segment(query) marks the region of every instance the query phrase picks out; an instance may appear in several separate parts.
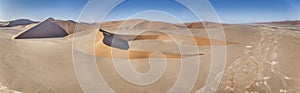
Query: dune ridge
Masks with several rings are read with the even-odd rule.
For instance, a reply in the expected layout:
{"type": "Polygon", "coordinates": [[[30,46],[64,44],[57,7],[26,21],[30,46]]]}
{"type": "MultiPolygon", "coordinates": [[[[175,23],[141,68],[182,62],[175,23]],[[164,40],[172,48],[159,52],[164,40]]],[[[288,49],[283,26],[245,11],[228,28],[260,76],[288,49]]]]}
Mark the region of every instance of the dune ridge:
{"type": "Polygon", "coordinates": [[[181,28],[174,25],[170,23],[164,22],[154,21],[150,21],[143,19],[132,19],[128,20],[115,21],[107,22],[103,22],[100,26],[100,28],[111,31],[122,30],[180,30],[181,28]]]}
{"type": "Polygon", "coordinates": [[[50,38],[65,37],[76,32],[84,31],[88,30],[93,29],[93,27],[88,25],[85,25],[73,22],[60,20],[57,20],[53,18],[49,18],[44,21],[32,27],[22,32],[21,32],[12,38],[15,39],[25,39],[42,38],[50,38]]]}

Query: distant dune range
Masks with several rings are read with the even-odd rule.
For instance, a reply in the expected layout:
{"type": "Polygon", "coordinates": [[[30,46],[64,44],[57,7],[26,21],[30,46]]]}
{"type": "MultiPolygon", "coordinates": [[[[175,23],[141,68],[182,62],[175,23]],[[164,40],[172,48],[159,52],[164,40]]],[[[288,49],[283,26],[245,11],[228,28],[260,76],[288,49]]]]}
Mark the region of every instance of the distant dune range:
{"type": "MultiPolygon", "coordinates": [[[[93,25],[78,23],[74,21],[70,20],[66,21],[62,20],[56,20],[52,18],[48,18],[47,20],[41,22],[37,25],[33,27],[32,26],[31,24],[38,23],[33,21],[23,19],[21,20],[17,20],[6,22],[2,22],[2,26],[3,25],[7,23],[12,24],[4,27],[19,26],[25,26],[29,29],[27,29],[21,33],[16,36],[15,35],[15,39],[36,38],[51,38],[64,37],[68,35],[72,34],[77,30],[76,32],[79,32],[89,30],[93,28],[93,27],[97,27],[95,24],[93,25]]],[[[204,22],[205,26],[200,22],[191,23],[177,24],[155,21],[150,21],[142,19],[131,19],[129,20],[113,21],[101,23],[100,28],[104,29],[110,32],[122,31],[126,31],[131,30],[129,31],[140,30],[154,30],[152,31],[159,30],[182,30],[193,29],[197,28],[201,29],[205,27],[210,28],[217,27],[218,23],[208,22],[204,22]]],[[[223,24],[223,26],[227,26],[227,24],[223,24]]]]}
{"type": "Polygon", "coordinates": [[[10,27],[22,25],[28,25],[34,23],[38,23],[33,21],[32,21],[28,19],[18,19],[16,20],[15,20],[7,22],[0,22],[0,27],[10,27]]]}
{"type": "MultiPolygon", "coordinates": [[[[193,47],[195,48],[203,46],[234,44],[232,43],[215,40],[211,40],[207,38],[195,37],[188,36],[175,34],[173,35],[154,34],[146,35],[125,35],[119,34],[114,31],[119,30],[131,31],[142,30],[150,30],[154,31],[157,30],[161,31],[165,30],[182,31],[185,29],[184,25],[173,24],[164,22],[149,21],[140,19],[131,19],[133,20],[119,21],[105,22],[100,25],[100,29],[105,29],[106,33],[113,35],[110,37],[108,37],[99,30],[97,31],[96,46],[95,50],[96,56],[99,56],[107,58],[120,58],[124,59],[128,58],[131,59],[144,58],[148,58],[152,56],[152,52],[156,51],[160,51],[163,55],[156,55],[156,57],[161,58],[178,58],[191,55],[202,55],[202,53],[196,53],[191,51],[186,53],[180,54],[180,50],[178,50],[178,44],[183,47],[193,47]],[[138,41],[144,41],[145,44],[153,44],[152,46],[158,43],[166,46],[160,48],[161,50],[158,49],[156,50],[150,47],[144,51],[138,48],[140,50],[127,50],[130,49],[128,42],[135,42],[138,41]],[[112,37],[122,39],[121,42],[112,44],[112,37]],[[119,54],[117,55],[111,54],[111,50],[119,54]]],[[[70,39],[76,31],[77,34],[83,31],[91,31],[91,30],[95,31],[96,26],[92,25],[82,24],[71,21],[56,20],[52,18],[48,18],[48,19],[32,27],[25,31],[23,31],[14,37],[14,39],[28,39],[49,38],[53,38],[66,37],[70,39]]],[[[202,28],[198,25],[202,23],[196,23],[194,24],[187,25],[194,28],[202,28]]],[[[92,52],[88,52],[83,50],[81,51],[90,54],[95,54],[92,52]]],[[[132,44],[137,44],[136,42],[132,44]]]]}
{"type": "MultiPolygon", "coordinates": [[[[204,53],[195,53],[191,51],[181,54],[179,52],[178,47],[193,47],[195,48],[203,46],[221,45],[230,44],[236,44],[234,43],[208,39],[195,36],[190,36],[174,34],[164,35],[166,34],[159,34],[137,35],[127,35],[119,34],[118,30],[119,31],[123,31],[132,32],[140,30],[165,31],[163,30],[183,31],[189,29],[194,29],[213,28],[221,26],[228,26],[231,24],[222,24],[211,22],[199,22],[179,24],[175,24],[163,22],[155,21],[150,21],[142,19],[129,19],[131,20],[126,20],[105,22],[100,24],[100,28],[103,29],[112,35],[110,38],[106,37],[101,31],[97,30],[96,46],[95,50],[96,56],[99,56],[107,58],[121,58],[123,59],[130,58],[128,59],[146,58],[150,57],[152,52],[159,51],[163,54],[155,57],[164,58],[178,58],[190,55],[201,55],[204,53]],[[136,48],[136,46],[129,46],[129,42],[133,42],[132,45],[138,45],[142,44],[141,41],[144,41],[144,44],[151,46],[151,47],[143,46],[146,48],[136,48]],[[112,37],[120,38],[121,42],[112,44],[112,37]],[[157,44],[161,45],[165,45],[164,47],[160,46],[160,48],[156,50],[152,47],[157,44]],[[116,55],[110,54],[112,50],[120,55],[114,56],[116,55]],[[154,45],[148,45],[152,43],[154,45]]],[[[76,32],[77,33],[84,31],[92,30],[95,31],[95,24],[93,25],[83,24],[72,21],[56,20],[52,18],[48,18],[48,19],[31,28],[27,30],[22,32],[14,37],[14,39],[23,39],[46,38],[56,38],[69,36],[67,38],[71,39],[73,34],[76,32]]],[[[297,25],[298,22],[282,22],[262,23],[265,24],[282,24],[297,25]]],[[[83,52],[93,55],[93,51],[83,51],[87,49],[82,49],[82,53],[83,52]]]]}
{"type": "Polygon", "coordinates": [[[101,28],[105,29],[106,30],[111,31],[122,30],[120,31],[127,30],[175,30],[192,29],[198,29],[209,28],[213,28],[218,27],[222,25],[223,26],[227,26],[230,24],[225,24],[210,22],[201,22],[183,23],[171,23],[156,21],[150,21],[142,19],[131,19],[127,20],[115,21],[105,22],[101,24],[101,28]]]}
{"type": "MultiPolygon", "coordinates": [[[[212,31],[221,24],[206,22],[184,23],[180,24],[174,23],[159,22],[137,19],[107,22],[101,24],[94,24],[82,23],[69,20],[59,20],[50,18],[42,22],[27,24],[20,24],[13,26],[7,26],[10,22],[0,22],[0,39],[0,87],[6,86],[10,89],[26,93],[83,93],[77,77],[78,73],[75,73],[74,66],[74,53],[83,56],[91,58],[95,61],[103,78],[109,86],[117,93],[165,93],[174,85],[182,71],[190,72],[189,68],[181,71],[182,63],[199,62],[186,59],[195,58],[200,59],[200,65],[199,74],[195,85],[190,93],[200,93],[210,73],[212,58],[218,56],[218,54],[213,54],[211,47],[219,48],[226,44],[226,67],[230,66],[233,62],[242,57],[247,57],[245,47],[250,45],[255,48],[258,47],[263,50],[267,50],[275,45],[267,42],[273,42],[278,44],[278,51],[266,53],[271,54],[276,54],[278,63],[280,67],[280,71],[287,76],[291,77],[291,81],[287,82],[287,91],[293,93],[297,93],[300,87],[299,60],[299,47],[300,33],[299,29],[292,30],[289,28],[297,28],[296,26],[286,27],[279,27],[282,25],[266,26],[271,24],[269,22],[261,24],[222,24],[227,41],[221,41],[208,38],[207,29],[212,31]],[[122,62],[126,62],[130,61],[132,68],[136,71],[143,74],[151,70],[152,66],[149,64],[160,62],[165,59],[167,63],[166,70],[160,79],[151,85],[140,86],[126,81],[115,69],[114,60],[122,62]],[[141,30],[148,31],[137,35],[134,32],[141,30]],[[268,39],[268,37],[281,37],[277,40],[268,39]],[[261,47],[255,44],[261,43],[269,47],[261,47]],[[270,32],[270,35],[261,35],[263,32],[270,32]],[[192,35],[186,32],[187,28],[191,31],[192,35]],[[267,43],[261,41],[258,39],[266,39],[267,43]]],[[[276,79],[270,79],[269,86],[275,93],[279,93],[279,89],[283,89],[276,79]]],[[[295,25],[294,20],[284,24],[295,25]]],[[[182,87],[189,87],[183,82],[182,87]]],[[[90,63],[88,61],[82,64],[85,65],[90,63]]],[[[243,81],[250,81],[246,77],[243,81]]],[[[234,82],[238,86],[241,82],[234,82]]],[[[86,71],[85,74],[94,71],[86,71]]],[[[237,68],[235,68],[239,71],[244,71],[237,68]]],[[[237,88],[245,89],[243,87],[238,87],[237,88]]],[[[265,91],[256,91],[260,93],[265,91]]],[[[97,81],[90,80],[96,83],[97,81]]],[[[237,78],[242,79],[238,76],[237,78]]]]}

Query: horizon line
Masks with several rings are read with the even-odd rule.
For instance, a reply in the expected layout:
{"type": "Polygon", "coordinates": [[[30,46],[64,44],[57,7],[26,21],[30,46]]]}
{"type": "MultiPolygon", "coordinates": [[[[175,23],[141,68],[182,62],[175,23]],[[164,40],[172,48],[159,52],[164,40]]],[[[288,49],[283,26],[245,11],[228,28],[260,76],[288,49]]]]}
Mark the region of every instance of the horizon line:
{"type": "MultiPolygon", "coordinates": [[[[70,20],[80,23],[100,23],[102,22],[98,22],[94,21],[96,22],[79,21],[77,20],[79,19],[71,19],[59,18],[49,17],[47,18],[42,20],[40,20],[36,19],[36,20],[29,18],[17,18],[9,20],[0,20],[0,22],[7,22],[16,20],[25,19],[30,20],[36,22],[41,22],[47,20],[49,18],[52,18],[58,20],[62,20],[66,21],[70,20]]],[[[300,21],[300,19],[283,19],[285,20],[280,20],[266,21],[262,21],[246,22],[242,22],[238,23],[234,22],[215,22],[213,23],[229,24],[251,24],[264,23],[277,22],[292,21],[300,21]]],[[[105,22],[118,21],[133,20],[140,20],[155,21],[159,22],[172,23],[178,24],[180,23],[172,22],[163,21],[161,20],[162,21],[158,20],[153,20],[138,18],[135,18],[131,19],[114,19],[102,21],[105,22]]],[[[211,21],[187,21],[185,22],[181,22],[184,23],[191,23],[202,22],[200,23],[205,22],[213,22],[211,21]]]]}

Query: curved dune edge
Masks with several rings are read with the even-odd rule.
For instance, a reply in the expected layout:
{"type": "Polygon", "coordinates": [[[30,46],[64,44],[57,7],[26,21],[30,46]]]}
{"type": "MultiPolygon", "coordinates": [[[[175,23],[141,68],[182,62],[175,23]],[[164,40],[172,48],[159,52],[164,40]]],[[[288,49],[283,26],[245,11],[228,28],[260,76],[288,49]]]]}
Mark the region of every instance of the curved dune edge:
{"type": "Polygon", "coordinates": [[[166,54],[158,55],[154,53],[147,51],[137,51],[127,50],[123,50],[115,48],[113,48],[104,44],[102,40],[103,40],[104,37],[103,37],[102,33],[97,33],[97,38],[95,42],[95,55],[98,56],[106,58],[110,58],[127,59],[134,59],[147,58],[151,57],[152,58],[180,58],[184,56],[178,55],[166,54]]]}
{"type": "MultiPolygon", "coordinates": [[[[98,32],[96,36],[94,53],[87,53],[90,54],[95,54],[95,56],[97,56],[106,58],[110,58],[127,59],[133,59],[152,58],[182,58],[190,56],[196,56],[194,55],[188,55],[176,54],[172,54],[152,53],[155,51],[143,51],[127,50],[123,50],[111,47],[104,44],[102,40],[103,40],[104,37],[102,33],[100,32],[98,32]]],[[[209,39],[194,37],[190,38],[193,39],[195,38],[198,46],[203,46],[220,45],[224,45],[225,43],[226,42],[220,41],[213,41],[215,42],[211,44],[209,39]]],[[[157,36],[153,35],[154,36],[139,36],[133,40],[144,40],[148,39],[165,40],[170,40],[170,38],[168,36],[162,35],[157,36]]],[[[174,35],[173,38],[180,39],[185,39],[189,36],[184,36],[174,35]]],[[[203,55],[201,54],[196,54],[199,55],[203,55]]]]}

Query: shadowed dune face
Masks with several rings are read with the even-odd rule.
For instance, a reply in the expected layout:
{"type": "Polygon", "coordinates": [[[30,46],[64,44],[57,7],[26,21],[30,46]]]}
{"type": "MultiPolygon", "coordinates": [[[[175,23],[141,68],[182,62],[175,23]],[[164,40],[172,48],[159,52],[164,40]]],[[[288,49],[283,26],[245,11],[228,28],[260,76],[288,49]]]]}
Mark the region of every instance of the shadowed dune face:
{"type": "MultiPolygon", "coordinates": [[[[103,43],[105,39],[105,34],[101,33],[97,33],[95,48],[95,55],[98,56],[106,58],[110,58],[127,59],[134,59],[145,58],[149,58],[150,56],[156,58],[179,58],[182,56],[178,55],[167,54],[159,55],[152,55],[152,52],[148,51],[140,51],[126,50],[112,47],[104,43],[103,43]]],[[[113,38],[108,38],[111,39],[113,38]]],[[[124,40],[123,43],[125,42],[124,40]]],[[[117,38],[116,36],[115,38],[117,38]]],[[[117,46],[116,44],[115,46],[117,46]]]]}
{"type": "MultiPolygon", "coordinates": [[[[179,48],[169,48],[172,47],[177,47],[177,43],[179,43],[185,45],[197,47],[205,46],[218,45],[233,44],[233,43],[215,40],[211,40],[206,38],[195,37],[191,37],[182,35],[140,35],[136,36],[124,35],[118,35],[107,32],[101,29],[100,28],[100,32],[97,33],[97,35],[95,43],[95,55],[98,56],[106,58],[112,58],[127,59],[131,59],[152,58],[179,58],[191,56],[195,56],[194,55],[174,54],[175,53],[160,52],[160,54],[155,53],[153,53],[157,51],[143,51],[129,50],[131,46],[127,43],[130,41],[135,41],[152,40],[160,41],[163,43],[172,43],[170,44],[162,44],[165,45],[170,45],[168,46],[162,46],[170,49],[176,49],[176,51],[181,51],[177,49],[179,48]]],[[[147,41],[143,42],[147,45],[147,41]]],[[[161,46],[162,45],[155,45],[157,46],[161,46]]],[[[201,54],[195,54],[198,55],[203,55],[201,54]]]]}
{"type": "MultiPolygon", "coordinates": [[[[157,35],[159,34],[151,35],[136,35],[138,36],[130,35],[124,35],[114,34],[107,31],[99,30],[101,31],[97,34],[97,38],[95,42],[96,46],[95,51],[96,56],[107,58],[132,59],[150,58],[148,57],[157,58],[179,58],[198,55],[202,55],[202,53],[188,54],[183,54],[181,53],[177,44],[179,44],[184,47],[194,47],[196,50],[198,47],[205,46],[218,45],[233,44],[233,43],[215,40],[211,40],[206,38],[194,37],[182,35],[157,35]],[[138,49],[136,45],[131,51],[129,42],[134,41],[139,41],[139,44],[151,45],[160,46],[156,48],[143,50],[144,49],[138,49]],[[160,44],[154,43],[150,43],[145,40],[152,40],[155,42],[160,42],[160,44]],[[152,52],[159,52],[160,53],[154,53],[152,52]],[[161,50],[157,48],[163,48],[161,50]]],[[[51,17],[43,22],[22,33],[14,39],[40,38],[64,37],[70,34],[75,34],[75,27],[80,29],[78,31],[92,29],[92,27],[80,25],[75,22],[72,22],[60,20],[56,20],[51,17]]],[[[104,26],[109,27],[112,29],[119,29],[119,26],[122,26],[121,29],[125,29],[134,30],[141,29],[148,30],[146,29],[159,30],[174,30],[176,31],[182,27],[173,24],[162,22],[158,22],[136,19],[138,20],[117,21],[104,23],[104,26]]],[[[94,53],[84,51],[89,54],[94,54],[94,53]]]]}
{"type": "Polygon", "coordinates": [[[25,31],[20,33],[19,35],[14,38],[17,39],[24,39],[41,38],[51,38],[64,37],[75,33],[75,31],[78,32],[94,29],[94,27],[87,25],[82,24],[74,22],[60,20],[56,20],[52,18],[48,18],[48,19],[29,29],[25,31]]]}
{"type": "Polygon", "coordinates": [[[47,38],[64,37],[68,35],[68,34],[64,29],[54,22],[54,19],[47,19],[47,20],[28,30],[22,33],[16,37],[14,38],[17,39],[21,39],[38,38],[47,38]]]}
{"type": "Polygon", "coordinates": [[[128,42],[125,40],[117,36],[113,36],[115,35],[110,33],[104,32],[103,31],[104,40],[103,38],[103,43],[109,46],[125,50],[128,50],[129,48],[128,42]]]}

